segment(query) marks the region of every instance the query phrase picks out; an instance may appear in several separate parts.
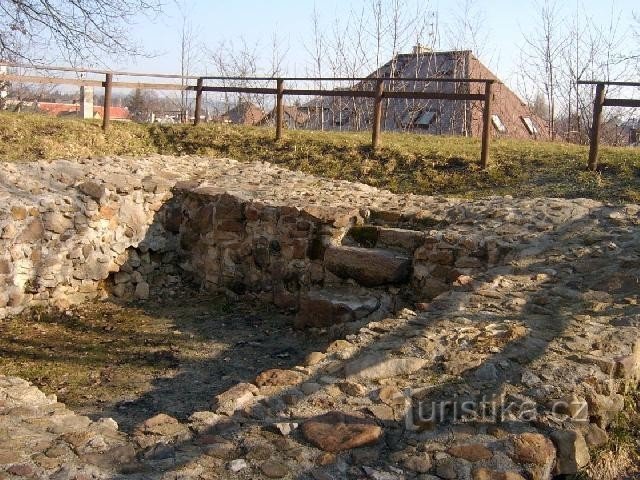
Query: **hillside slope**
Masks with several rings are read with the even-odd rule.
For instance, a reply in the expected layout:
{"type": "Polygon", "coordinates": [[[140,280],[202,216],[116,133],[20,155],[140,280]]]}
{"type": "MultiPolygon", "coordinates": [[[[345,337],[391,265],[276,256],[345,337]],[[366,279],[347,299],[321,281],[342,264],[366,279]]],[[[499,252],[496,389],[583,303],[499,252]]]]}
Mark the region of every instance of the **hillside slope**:
{"type": "Polygon", "coordinates": [[[371,151],[369,133],[301,131],[287,131],[283,141],[275,143],[273,129],[214,124],[206,124],[196,127],[188,125],[146,125],[130,123],[114,123],[105,135],[98,123],[0,112],[0,161],[27,161],[37,159],[70,159],[94,156],[159,154],[182,155],[187,154],[231,157],[240,160],[263,160],[279,164],[289,168],[327,177],[363,182],[398,193],[465,196],[475,198],[496,195],[564,197],[568,198],[585,197],[614,202],[640,202],[640,150],[636,148],[602,148],[600,172],[585,172],[587,147],[570,144],[500,139],[491,142],[491,167],[485,172],[478,168],[480,145],[479,139],[395,133],[384,133],[382,149],[377,154],[371,151]]]}

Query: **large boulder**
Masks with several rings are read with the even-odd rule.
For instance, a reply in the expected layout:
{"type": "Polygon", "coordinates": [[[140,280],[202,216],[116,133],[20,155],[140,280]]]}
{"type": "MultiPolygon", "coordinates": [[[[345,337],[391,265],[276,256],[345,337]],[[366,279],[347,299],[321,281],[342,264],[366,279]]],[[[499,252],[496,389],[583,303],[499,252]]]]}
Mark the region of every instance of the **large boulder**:
{"type": "Polygon", "coordinates": [[[363,286],[368,287],[402,283],[408,281],[411,271],[411,260],[408,255],[390,250],[373,248],[365,248],[346,246],[331,246],[326,250],[324,260],[325,267],[331,272],[341,278],[351,278],[363,286]]]}
{"type": "Polygon", "coordinates": [[[320,449],[330,452],[335,453],[377,442],[384,431],[372,421],[368,419],[345,414],[341,412],[333,411],[310,419],[303,424],[302,431],[305,438],[320,449]]]}

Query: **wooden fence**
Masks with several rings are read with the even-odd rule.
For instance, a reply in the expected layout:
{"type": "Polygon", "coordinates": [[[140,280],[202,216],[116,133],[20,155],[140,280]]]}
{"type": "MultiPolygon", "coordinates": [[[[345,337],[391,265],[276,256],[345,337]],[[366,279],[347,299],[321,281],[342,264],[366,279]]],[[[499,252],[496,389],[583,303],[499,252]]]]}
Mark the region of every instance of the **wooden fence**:
{"type": "Polygon", "coordinates": [[[603,107],[609,106],[616,107],[627,107],[636,108],[640,107],[640,100],[634,99],[606,98],[606,86],[640,87],[640,83],[634,82],[594,81],[580,81],[576,82],[580,85],[596,85],[593,114],[588,165],[588,169],[592,171],[596,171],[598,164],[598,156],[601,124],[603,107]]]}
{"type": "Polygon", "coordinates": [[[374,102],[372,125],[372,146],[374,150],[379,148],[381,143],[382,100],[392,98],[457,101],[474,101],[483,102],[483,122],[481,156],[481,168],[486,168],[489,161],[489,151],[492,102],[494,79],[428,78],[338,78],[316,77],[287,77],[283,78],[267,77],[184,76],[180,75],[140,73],[136,72],[99,70],[88,68],[78,68],[5,63],[0,64],[10,67],[39,70],[97,74],[106,76],[104,81],[90,79],[10,74],[0,74],[0,81],[13,81],[25,83],[54,84],[103,87],[105,92],[104,97],[104,112],[102,129],[106,131],[109,126],[112,88],[163,90],[194,91],[196,95],[194,118],[194,124],[199,125],[202,107],[202,96],[204,92],[232,93],[242,93],[274,95],[276,99],[276,141],[283,137],[284,119],[284,99],[286,95],[328,97],[371,98],[374,102]],[[384,90],[385,82],[430,82],[476,84],[484,84],[484,93],[452,93],[433,91],[412,91],[384,90]],[[286,88],[286,81],[299,81],[330,82],[345,81],[375,83],[375,90],[354,90],[294,89],[286,88]],[[275,88],[205,85],[205,81],[256,81],[275,82],[275,88]],[[183,83],[154,83],[113,81],[115,76],[134,77],[148,77],[168,79],[180,79],[183,83]],[[196,85],[185,84],[194,80],[196,85]]]}

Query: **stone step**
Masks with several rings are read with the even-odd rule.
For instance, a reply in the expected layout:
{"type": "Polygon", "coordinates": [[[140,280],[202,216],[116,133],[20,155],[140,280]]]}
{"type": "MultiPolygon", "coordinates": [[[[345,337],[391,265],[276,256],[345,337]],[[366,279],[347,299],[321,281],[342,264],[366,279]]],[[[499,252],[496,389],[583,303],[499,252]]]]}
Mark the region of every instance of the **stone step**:
{"type": "Polygon", "coordinates": [[[347,232],[343,241],[344,245],[372,248],[376,247],[381,248],[396,249],[412,253],[420,246],[424,243],[427,234],[422,231],[372,225],[365,225],[353,227],[347,232]]]}
{"type": "Polygon", "coordinates": [[[297,328],[314,327],[325,327],[337,324],[360,320],[379,310],[383,304],[380,296],[364,289],[348,288],[329,288],[313,290],[301,297],[299,309],[294,322],[297,328]]]}
{"type": "Polygon", "coordinates": [[[360,285],[367,287],[373,287],[391,284],[399,284],[407,282],[410,276],[412,263],[410,255],[392,250],[379,248],[366,248],[341,245],[343,246],[331,246],[326,250],[324,258],[324,266],[328,271],[341,278],[354,280],[360,285]]]}

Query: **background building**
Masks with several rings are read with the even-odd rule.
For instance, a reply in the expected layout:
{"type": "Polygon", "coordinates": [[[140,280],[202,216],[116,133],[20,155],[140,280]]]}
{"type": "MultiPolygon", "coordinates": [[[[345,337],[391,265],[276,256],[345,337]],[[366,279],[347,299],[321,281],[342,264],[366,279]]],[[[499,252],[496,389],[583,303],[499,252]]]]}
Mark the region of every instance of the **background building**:
{"type": "MultiPolygon", "coordinates": [[[[495,136],[522,138],[548,138],[545,123],[531,108],[503,83],[469,51],[432,51],[416,45],[412,54],[399,54],[369,76],[373,78],[389,78],[384,83],[385,90],[455,93],[484,93],[484,83],[448,83],[436,81],[422,82],[390,80],[394,78],[417,78],[494,79],[492,111],[492,131],[495,136]]],[[[383,103],[383,114],[382,121],[384,130],[411,131],[447,135],[480,136],[482,131],[483,102],[469,101],[402,99],[386,99],[383,103]]],[[[306,105],[311,116],[310,124],[312,128],[357,130],[369,128],[372,120],[373,100],[342,97],[333,97],[314,100],[306,105]]],[[[363,81],[356,84],[352,90],[374,90],[374,82],[363,81]]]]}

